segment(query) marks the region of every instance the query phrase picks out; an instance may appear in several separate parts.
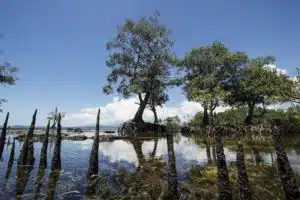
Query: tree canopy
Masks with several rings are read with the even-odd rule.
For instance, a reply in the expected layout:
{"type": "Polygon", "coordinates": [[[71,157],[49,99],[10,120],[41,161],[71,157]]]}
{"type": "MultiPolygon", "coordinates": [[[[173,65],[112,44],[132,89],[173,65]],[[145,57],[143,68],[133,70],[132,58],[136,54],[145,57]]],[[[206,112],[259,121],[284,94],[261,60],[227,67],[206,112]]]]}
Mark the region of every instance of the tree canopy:
{"type": "Polygon", "coordinates": [[[244,120],[245,125],[250,125],[255,117],[259,117],[265,114],[265,106],[274,103],[278,103],[286,101],[299,101],[299,80],[295,81],[283,74],[279,73],[277,69],[267,66],[275,64],[275,57],[269,56],[250,58],[246,52],[236,51],[232,51],[220,41],[216,41],[211,44],[192,49],[181,59],[173,59],[177,57],[170,52],[174,42],[170,38],[170,33],[166,27],[159,22],[159,13],[158,11],[149,17],[144,17],[136,21],[128,18],[122,25],[118,26],[117,36],[107,43],[107,50],[111,52],[106,64],[111,70],[107,77],[107,84],[103,88],[104,93],[109,94],[115,91],[120,95],[125,98],[137,95],[139,107],[132,121],[135,122],[143,122],[143,114],[146,107],[152,110],[154,115],[154,123],[158,122],[156,107],[161,106],[168,101],[169,97],[166,91],[170,85],[181,85],[188,100],[199,102],[204,108],[203,116],[201,117],[203,126],[214,123],[215,109],[219,106],[243,107],[245,111],[246,116],[244,120]],[[176,65],[181,72],[182,77],[171,81],[171,66],[176,65]]]}
{"type": "Polygon", "coordinates": [[[223,99],[227,96],[227,91],[223,89],[224,85],[228,83],[228,73],[231,73],[238,66],[242,65],[246,62],[247,58],[247,54],[240,52],[230,52],[228,48],[220,42],[214,42],[213,44],[194,49],[187,54],[183,59],[178,62],[179,67],[185,70],[185,76],[179,80],[177,80],[176,84],[184,84],[184,90],[188,99],[194,101],[201,103],[204,109],[203,124],[204,126],[208,124],[210,118],[211,124],[213,117],[213,113],[216,108],[223,103],[224,104],[223,99]],[[208,110],[210,114],[208,115],[208,110]]]}
{"type": "Polygon", "coordinates": [[[281,91],[282,97],[282,101],[289,101],[297,103],[300,103],[300,70],[298,67],[297,70],[297,76],[296,76],[289,77],[289,82],[285,84],[287,85],[285,89],[281,91]]]}
{"type": "Polygon", "coordinates": [[[159,22],[159,13],[157,12],[152,16],[148,17],[144,17],[137,21],[127,19],[124,24],[118,27],[117,37],[107,43],[107,50],[112,51],[106,64],[107,66],[111,68],[111,71],[107,78],[108,83],[102,90],[107,94],[111,93],[115,88],[122,97],[128,98],[133,95],[137,95],[139,99],[139,108],[133,120],[136,122],[143,122],[142,115],[151,98],[151,105],[159,105],[161,100],[160,95],[154,90],[159,87],[159,93],[164,91],[169,81],[169,77],[170,73],[169,69],[172,59],[171,49],[173,42],[169,38],[169,32],[166,27],[159,22]]]}
{"type": "MultiPolygon", "coordinates": [[[[2,63],[4,64],[0,64],[0,84],[5,85],[3,86],[14,85],[16,81],[17,80],[19,79],[16,76],[16,74],[18,70],[18,68],[14,67],[9,63],[7,62],[2,63]]],[[[6,99],[2,98],[0,100],[0,107],[3,102],[6,102],[6,99]]],[[[2,109],[0,109],[0,112],[2,112],[2,109]]]]}
{"type": "MultiPolygon", "coordinates": [[[[250,125],[254,116],[254,110],[255,106],[260,105],[264,107],[269,104],[274,103],[280,102],[282,98],[281,91],[289,88],[291,83],[287,76],[281,73],[275,68],[268,67],[269,65],[275,63],[275,58],[271,56],[265,57],[260,57],[249,59],[242,68],[238,68],[230,75],[229,82],[224,85],[224,90],[228,92],[226,98],[223,100],[232,106],[248,106],[247,116],[244,121],[246,125],[250,125]]],[[[264,115],[264,112],[260,113],[264,115]]]]}

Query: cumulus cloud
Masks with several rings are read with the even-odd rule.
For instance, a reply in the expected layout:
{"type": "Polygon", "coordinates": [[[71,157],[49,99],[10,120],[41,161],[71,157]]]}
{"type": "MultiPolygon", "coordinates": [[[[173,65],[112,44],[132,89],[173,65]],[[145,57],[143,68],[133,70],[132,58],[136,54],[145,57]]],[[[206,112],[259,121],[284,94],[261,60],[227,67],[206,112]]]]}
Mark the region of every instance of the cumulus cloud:
{"type": "MultiPolygon", "coordinates": [[[[101,124],[106,125],[119,125],[125,121],[133,118],[138,108],[137,101],[138,103],[138,97],[126,99],[114,97],[112,101],[103,106],[100,106],[101,112],[100,119],[101,117],[101,124]]],[[[163,105],[162,107],[158,107],[157,111],[159,118],[163,119],[174,116],[178,115],[182,122],[189,121],[198,111],[203,111],[203,107],[198,103],[185,100],[176,106],[171,106],[163,105]]],[[[77,126],[91,124],[95,123],[98,107],[91,108],[86,108],[82,109],[78,112],[74,113],[66,113],[66,117],[64,119],[64,125],[73,126],[77,126]]],[[[152,122],[153,120],[153,113],[148,109],[146,109],[143,116],[144,120],[152,122]]],[[[220,107],[215,111],[218,112],[223,111],[229,107],[220,107]]]]}
{"type": "Polygon", "coordinates": [[[264,66],[271,69],[276,69],[278,73],[282,74],[287,75],[288,73],[286,69],[277,68],[277,66],[273,64],[269,64],[264,66]]]}

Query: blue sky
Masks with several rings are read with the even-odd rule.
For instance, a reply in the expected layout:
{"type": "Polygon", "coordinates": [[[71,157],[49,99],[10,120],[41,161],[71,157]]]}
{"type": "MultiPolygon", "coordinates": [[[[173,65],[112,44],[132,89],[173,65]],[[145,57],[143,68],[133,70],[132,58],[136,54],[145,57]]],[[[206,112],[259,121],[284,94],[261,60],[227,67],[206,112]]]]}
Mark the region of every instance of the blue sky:
{"type": "MultiPolygon", "coordinates": [[[[172,32],[171,36],[176,42],[173,50],[178,56],[182,56],[192,48],[211,43],[215,40],[222,40],[231,50],[239,50],[248,52],[250,56],[273,55],[277,57],[277,66],[288,70],[289,74],[294,73],[296,67],[299,67],[300,25],[300,2],[296,0],[286,1],[280,0],[248,1],[234,0],[224,1],[218,0],[204,1],[188,0],[184,1],[174,0],[166,0],[162,1],[154,0],[56,0],[46,1],[30,0],[1,0],[0,5],[0,33],[4,34],[4,39],[0,39],[0,49],[4,49],[4,55],[0,57],[0,62],[7,61],[20,69],[18,75],[20,79],[15,86],[7,88],[0,87],[1,97],[7,98],[8,102],[3,105],[4,113],[0,114],[0,120],[3,121],[5,112],[11,111],[11,124],[29,124],[35,108],[39,108],[37,125],[44,125],[46,116],[58,104],[62,111],[69,113],[75,113],[84,108],[91,108],[105,105],[112,100],[114,95],[107,96],[102,93],[102,89],[109,71],[105,64],[108,54],[105,48],[106,42],[115,36],[117,24],[122,24],[125,18],[137,19],[145,15],[150,15],[158,8],[161,13],[161,20],[172,32]]],[[[174,107],[184,100],[180,89],[170,90],[171,101],[167,104],[174,107]]]]}

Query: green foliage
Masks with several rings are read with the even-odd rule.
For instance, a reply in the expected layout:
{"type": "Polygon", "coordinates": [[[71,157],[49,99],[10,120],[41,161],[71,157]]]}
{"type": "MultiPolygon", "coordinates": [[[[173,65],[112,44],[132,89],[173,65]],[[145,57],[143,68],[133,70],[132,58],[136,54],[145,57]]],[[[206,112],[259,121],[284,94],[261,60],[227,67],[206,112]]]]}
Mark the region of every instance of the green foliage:
{"type": "MultiPolygon", "coordinates": [[[[256,116],[253,120],[253,125],[259,125],[257,124],[267,125],[271,125],[271,123],[275,121],[279,124],[281,132],[285,134],[298,134],[300,130],[300,105],[295,105],[297,106],[292,106],[286,109],[268,109],[264,110],[261,106],[254,109],[253,115],[256,116]],[[264,112],[264,116],[260,114],[264,112]]],[[[234,107],[223,112],[216,113],[216,120],[218,124],[223,125],[239,125],[243,124],[246,117],[248,108],[245,106],[238,107],[234,107]]],[[[199,112],[190,120],[191,121],[187,124],[193,127],[197,127],[201,126],[202,121],[203,117],[203,112],[199,112]]]]}
{"type": "Polygon", "coordinates": [[[148,18],[144,17],[136,22],[132,20],[128,19],[125,21],[124,25],[118,27],[118,33],[115,39],[107,43],[107,50],[114,50],[106,63],[108,67],[112,68],[112,72],[108,75],[107,79],[109,84],[104,88],[104,92],[108,93],[112,92],[112,84],[117,83],[117,92],[121,94],[125,97],[127,97],[133,93],[137,94],[139,93],[143,94],[153,90],[155,86],[159,86],[162,82],[166,84],[166,80],[168,77],[168,67],[171,60],[170,49],[172,42],[168,37],[169,33],[165,27],[159,24],[158,18],[158,14],[155,15],[148,18]],[[163,80],[159,80],[160,77],[163,80]]]}
{"type": "Polygon", "coordinates": [[[74,131],[74,133],[83,133],[82,129],[80,128],[75,128],[74,131]]]}
{"type": "Polygon", "coordinates": [[[221,70],[220,64],[225,56],[229,53],[227,48],[223,44],[219,43],[213,43],[212,45],[208,46],[201,47],[193,50],[187,54],[183,60],[178,63],[186,70],[186,74],[183,78],[184,88],[187,98],[190,100],[196,101],[205,104],[213,99],[213,104],[218,104],[218,92],[220,92],[219,87],[219,82],[221,74],[221,70]]]}
{"type": "Polygon", "coordinates": [[[152,109],[157,106],[161,106],[169,100],[169,96],[166,94],[164,90],[167,88],[165,87],[166,88],[158,87],[156,88],[154,88],[153,93],[152,91],[151,96],[149,100],[149,105],[150,109],[152,109]]]}
{"type": "Polygon", "coordinates": [[[51,129],[54,129],[55,128],[58,121],[59,115],[60,114],[61,119],[65,117],[65,113],[63,112],[58,112],[58,107],[56,107],[55,110],[49,113],[47,119],[53,122],[52,123],[51,129]]]}
{"type": "Polygon", "coordinates": [[[300,128],[300,106],[299,105],[295,106],[292,106],[285,110],[279,109],[275,110],[271,109],[267,111],[264,117],[255,118],[254,123],[257,123],[270,124],[270,122],[275,121],[279,124],[281,132],[285,134],[299,134],[300,128]]]}
{"type": "Polygon", "coordinates": [[[243,106],[241,107],[240,107],[229,109],[223,112],[218,113],[217,116],[218,123],[223,125],[227,124],[228,125],[237,125],[242,124],[245,118],[246,118],[247,112],[247,108],[243,106]]]}
{"type": "Polygon", "coordinates": [[[167,117],[164,121],[165,125],[166,124],[170,123],[171,126],[175,128],[178,128],[180,125],[180,121],[181,123],[179,116],[175,115],[177,116],[169,117],[167,117]]]}
{"type": "Polygon", "coordinates": [[[298,68],[297,67],[298,75],[295,77],[290,77],[290,81],[287,83],[286,84],[287,86],[284,91],[283,89],[281,92],[283,102],[284,101],[290,101],[298,103],[300,103],[300,69],[298,68]]]}
{"type": "Polygon", "coordinates": [[[169,38],[169,32],[166,27],[159,22],[159,15],[158,11],[152,16],[148,17],[144,17],[137,21],[127,19],[123,25],[119,26],[117,36],[111,41],[107,42],[107,49],[112,51],[106,64],[112,70],[107,78],[108,84],[103,89],[104,93],[108,94],[112,93],[115,88],[119,94],[126,98],[134,94],[138,95],[140,103],[139,117],[140,119],[146,106],[151,98],[150,105],[159,105],[167,101],[166,94],[163,93],[168,85],[170,72],[169,67],[173,61],[173,56],[170,49],[174,43],[169,38]]]}
{"type": "MultiPolygon", "coordinates": [[[[188,99],[194,101],[201,103],[205,110],[209,110],[212,118],[213,111],[222,103],[224,103],[223,99],[229,95],[229,91],[224,90],[224,85],[228,85],[228,80],[229,74],[235,72],[236,68],[244,64],[247,60],[247,56],[245,53],[237,52],[230,52],[228,48],[220,42],[214,42],[212,45],[204,46],[197,49],[194,49],[186,55],[184,59],[178,62],[180,68],[184,69],[186,73],[182,79],[178,80],[174,80],[172,83],[176,85],[184,84],[184,90],[188,99]]],[[[204,118],[207,118],[206,114],[204,118]]]]}
{"type": "MultiPolygon", "coordinates": [[[[6,86],[9,85],[14,85],[15,83],[18,78],[16,77],[16,73],[18,70],[18,68],[11,66],[11,64],[7,62],[0,64],[0,84],[2,84],[6,86]]],[[[6,99],[0,99],[0,107],[2,103],[6,102],[6,99]]],[[[2,112],[2,109],[0,109],[0,112],[2,112]]]]}
{"type": "Polygon", "coordinates": [[[274,68],[267,67],[267,65],[274,64],[275,58],[271,56],[265,57],[259,57],[247,60],[244,66],[239,66],[234,70],[229,75],[227,83],[223,85],[223,88],[228,94],[224,100],[227,103],[232,106],[248,106],[247,116],[245,120],[246,124],[252,124],[252,118],[255,117],[254,112],[255,107],[260,104],[264,106],[274,103],[280,102],[282,99],[282,91],[291,89],[291,82],[289,78],[281,73],[280,73],[274,68]]]}
{"type": "MultiPolygon", "coordinates": [[[[281,132],[285,134],[298,134],[300,130],[300,105],[295,105],[297,106],[292,106],[286,109],[268,109],[264,110],[261,106],[254,109],[253,115],[256,116],[253,120],[253,125],[259,125],[257,124],[267,125],[271,125],[271,123],[275,121],[279,124],[281,132]],[[260,114],[264,112],[264,116],[260,114]]],[[[248,107],[244,106],[240,106],[242,107],[233,108],[226,110],[223,112],[217,113],[216,118],[217,123],[223,125],[242,125],[247,114],[248,107]]],[[[200,126],[203,117],[203,113],[199,111],[189,123],[189,125],[195,127],[200,126]]]]}
{"type": "Polygon", "coordinates": [[[201,126],[202,124],[203,116],[203,112],[198,112],[189,123],[189,125],[194,127],[201,126]]]}
{"type": "Polygon", "coordinates": [[[276,69],[266,67],[265,65],[274,64],[276,58],[272,57],[259,57],[252,59],[248,60],[246,67],[237,70],[238,74],[233,74],[234,78],[232,87],[230,87],[230,96],[228,96],[227,100],[229,104],[239,105],[256,104],[266,104],[275,103],[278,99],[279,91],[284,88],[285,84],[288,80],[286,76],[282,74],[278,73],[276,69]]]}
{"type": "Polygon", "coordinates": [[[0,82],[1,84],[10,85],[14,85],[16,81],[17,80],[18,80],[16,76],[15,77],[15,73],[19,70],[15,67],[11,66],[11,64],[7,62],[3,63],[5,64],[0,64],[0,82]]]}

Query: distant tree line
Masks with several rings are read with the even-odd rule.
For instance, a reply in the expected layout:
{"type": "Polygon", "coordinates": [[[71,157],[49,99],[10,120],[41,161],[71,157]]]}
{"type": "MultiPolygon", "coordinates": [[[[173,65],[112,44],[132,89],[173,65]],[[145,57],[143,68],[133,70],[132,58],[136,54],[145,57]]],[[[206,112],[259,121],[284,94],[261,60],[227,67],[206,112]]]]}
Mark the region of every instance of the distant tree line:
{"type": "MultiPolygon", "coordinates": [[[[298,134],[300,130],[300,105],[293,105],[285,109],[271,109],[271,108],[263,110],[264,108],[259,107],[255,109],[253,115],[253,119],[252,123],[255,125],[261,124],[264,125],[270,125],[273,121],[278,125],[282,133],[287,134],[298,134]],[[260,114],[264,112],[263,116],[260,114]]],[[[217,124],[226,125],[239,125],[243,124],[244,120],[247,116],[247,107],[243,106],[242,107],[232,108],[215,114],[215,119],[217,124]]],[[[196,128],[202,127],[203,123],[204,113],[199,111],[190,121],[184,125],[196,128]]]]}

